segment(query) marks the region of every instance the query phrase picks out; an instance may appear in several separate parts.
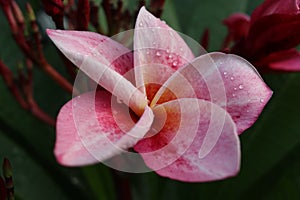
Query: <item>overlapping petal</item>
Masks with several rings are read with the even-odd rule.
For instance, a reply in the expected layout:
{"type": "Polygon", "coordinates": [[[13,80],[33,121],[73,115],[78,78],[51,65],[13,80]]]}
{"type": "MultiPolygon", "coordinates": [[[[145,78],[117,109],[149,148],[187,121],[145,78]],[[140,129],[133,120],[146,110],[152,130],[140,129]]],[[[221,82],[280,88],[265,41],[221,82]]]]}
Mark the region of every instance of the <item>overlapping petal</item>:
{"type": "Polygon", "coordinates": [[[58,161],[60,163],[67,166],[77,166],[91,164],[104,160],[122,152],[128,148],[133,146],[147,133],[151,126],[154,118],[152,111],[149,107],[146,107],[145,111],[136,124],[130,119],[126,113],[126,109],[121,108],[122,104],[119,105],[118,114],[118,120],[115,119],[113,114],[114,110],[111,105],[111,94],[104,91],[98,91],[96,94],[92,92],[81,95],[73,99],[66,104],[61,109],[57,119],[57,124],[56,128],[57,134],[55,149],[55,154],[58,161]]]}
{"type": "MultiPolygon", "coordinates": [[[[139,12],[136,22],[134,34],[134,62],[135,68],[136,86],[145,92],[144,83],[145,79],[147,79],[147,73],[143,70],[146,68],[140,68],[137,66],[146,66],[150,68],[152,64],[158,64],[171,67],[169,68],[174,71],[185,65],[186,63],[194,58],[194,56],[190,49],[183,40],[178,33],[169,27],[166,23],[155,17],[150,13],[143,7],[142,7],[139,12]]],[[[165,80],[168,78],[167,73],[161,73],[155,75],[160,76],[165,80]]]]}
{"type": "MultiPolygon", "coordinates": [[[[118,43],[104,36],[87,32],[48,30],[48,34],[60,50],[76,65],[93,80],[107,90],[86,93],[76,97],[65,105],[59,113],[57,123],[57,137],[55,149],[56,158],[63,165],[74,166],[90,164],[108,159],[132,147],[141,154],[146,164],[160,175],[183,181],[198,182],[217,180],[233,176],[239,171],[240,163],[240,152],[238,134],[252,125],[269,99],[272,93],[250,63],[237,56],[214,53],[203,55],[195,59],[192,52],[180,35],[163,22],[152,15],[143,7],[139,12],[134,33],[134,55],[130,50],[118,43]],[[135,77],[126,76],[134,71],[135,77]]],[[[237,38],[244,37],[248,29],[238,33],[233,33],[237,38]]]]}
{"type": "Polygon", "coordinates": [[[251,15],[252,22],[253,22],[264,16],[275,14],[299,14],[300,12],[300,1],[298,0],[265,0],[260,6],[255,9],[251,15]]]}
{"type": "Polygon", "coordinates": [[[203,100],[182,98],[177,100],[167,102],[157,106],[153,109],[156,116],[167,115],[162,117],[166,120],[163,127],[158,134],[142,140],[135,145],[134,149],[140,153],[148,166],[153,169],[159,174],[177,180],[192,182],[208,181],[221,179],[235,175],[239,171],[240,161],[239,139],[238,139],[235,125],[230,116],[226,111],[215,104],[203,100]],[[215,144],[212,149],[208,143],[215,144]],[[205,141],[208,137],[210,141],[205,141]]]}
{"type": "Polygon", "coordinates": [[[240,57],[233,55],[229,55],[221,53],[211,53],[199,57],[183,68],[174,73],[170,78],[160,89],[154,98],[152,104],[165,102],[177,98],[196,97],[200,99],[204,99],[212,102],[220,106],[228,111],[235,122],[239,133],[241,133],[252,125],[255,121],[272,94],[272,91],[268,88],[254,68],[251,64],[240,57]]]}
{"type": "Polygon", "coordinates": [[[300,43],[300,37],[299,39],[300,29],[300,15],[282,14],[274,14],[272,15],[266,16],[254,22],[250,28],[248,37],[246,43],[244,44],[246,48],[243,53],[244,54],[249,56],[256,57],[257,59],[267,55],[272,52],[276,52],[293,48],[300,43]]]}
{"type": "Polygon", "coordinates": [[[142,114],[147,103],[145,95],[138,91],[130,81],[124,78],[121,74],[126,72],[132,68],[132,55],[128,49],[108,38],[95,33],[74,31],[48,30],[48,35],[56,45],[65,55],[69,59],[92,79],[106,89],[119,98],[119,100],[130,106],[133,111],[140,115],[142,114]]]}

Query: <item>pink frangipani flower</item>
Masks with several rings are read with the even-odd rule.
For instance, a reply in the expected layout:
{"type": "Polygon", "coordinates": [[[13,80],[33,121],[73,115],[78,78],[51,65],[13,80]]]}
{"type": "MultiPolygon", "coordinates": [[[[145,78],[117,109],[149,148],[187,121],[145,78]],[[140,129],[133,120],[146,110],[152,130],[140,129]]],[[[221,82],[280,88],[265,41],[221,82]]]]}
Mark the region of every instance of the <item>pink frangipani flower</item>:
{"type": "Polygon", "coordinates": [[[161,20],[156,18],[143,7],[138,14],[133,42],[133,52],[119,43],[105,36],[90,32],[47,30],[48,34],[58,48],[76,65],[92,79],[105,89],[84,93],[74,98],[63,106],[57,118],[57,135],[55,149],[55,155],[59,163],[68,166],[78,166],[102,162],[127,150],[131,149],[139,153],[148,167],[156,171],[159,175],[182,181],[195,182],[209,181],[222,179],[236,175],[240,166],[240,147],[238,135],[253,124],[272,95],[272,91],[268,88],[251,64],[240,57],[216,52],[202,55],[195,58],[192,52],[180,35],[161,20]]]}

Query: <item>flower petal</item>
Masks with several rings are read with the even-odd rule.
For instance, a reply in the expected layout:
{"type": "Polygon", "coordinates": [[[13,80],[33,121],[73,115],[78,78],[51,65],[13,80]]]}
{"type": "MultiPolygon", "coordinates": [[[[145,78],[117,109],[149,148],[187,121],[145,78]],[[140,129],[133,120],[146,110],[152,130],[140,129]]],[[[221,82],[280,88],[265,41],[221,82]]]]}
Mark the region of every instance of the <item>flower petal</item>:
{"type": "Polygon", "coordinates": [[[231,15],[222,22],[227,26],[229,34],[229,37],[233,39],[234,41],[238,41],[242,39],[247,37],[250,26],[250,17],[247,15],[243,13],[236,13],[231,15]]]}
{"type": "Polygon", "coordinates": [[[113,69],[118,72],[122,75],[129,71],[129,70],[133,68],[133,56],[131,50],[130,50],[122,45],[106,36],[101,35],[93,32],[83,31],[57,30],[47,29],[47,33],[51,39],[55,44],[65,55],[69,59],[77,66],[80,67],[84,61],[85,58],[90,57],[102,64],[113,69]]]}
{"type": "Polygon", "coordinates": [[[239,171],[240,161],[240,153],[239,140],[236,131],[236,127],[229,114],[223,109],[213,103],[197,99],[182,99],[184,98],[164,103],[156,106],[153,110],[156,116],[153,127],[163,119],[164,123],[162,128],[159,133],[149,138],[144,139],[138,142],[133,148],[140,153],[148,166],[156,171],[159,175],[182,181],[195,182],[202,182],[223,179],[235,175],[239,171]]]}
{"type": "Polygon", "coordinates": [[[300,12],[300,4],[299,0],[265,0],[264,2],[253,11],[251,17],[251,21],[253,22],[264,16],[275,14],[299,14],[300,12]]]}
{"type": "Polygon", "coordinates": [[[98,91],[96,94],[92,92],[84,94],[73,99],[63,106],[57,118],[57,135],[55,147],[55,155],[59,163],[68,166],[78,166],[96,163],[97,162],[103,161],[115,155],[120,154],[124,150],[135,145],[137,141],[145,135],[150,128],[154,117],[152,111],[149,107],[146,107],[145,111],[137,123],[134,123],[132,120],[121,107],[116,111],[116,107],[111,107],[111,95],[105,91],[98,91]],[[119,112],[115,117],[113,112],[119,112]]]}
{"type": "Polygon", "coordinates": [[[282,51],[271,54],[267,57],[261,60],[258,64],[258,66],[262,68],[263,71],[263,67],[268,67],[273,70],[280,71],[284,71],[288,72],[295,71],[300,71],[300,53],[298,50],[294,49],[289,49],[291,50],[282,51]]]}
{"type": "MultiPolygon", "coordinates": [[[[239,53],[244,57],[260,59],[271,53],[279,51],[286,50],[296,47],[300,42],[299,33],[300,35],[300,15],[282,14],[272,14],[274,15],[265,16],[259,19],[252,24],[247,39],[244,45],[248,48],[245,48],[243,52],[239,53]]],[[[233,53],[238,50],[233,49],[233,53]]]]}
{"type": "Polygon", "coordinates": [[[235,55],[229,55],[221,53],[210,53],[197,58],[188,65],[174,73],[157,93],[152,102],[151,106],[155,105],[155,103],[162,103],[177,98],[197,98],[211,101],[216,104],[227,110],[237,125],[238,133],[241,133],[248,128],[254,123],[271,96],[272,92],[263,81],[252,65],[240,57],[235,55]]]}
{"type": "MultiPolygon", "coordinates": [[[[193,54],[189,48],[179,34],[168,26],[166,23],[155,17],[144,8],[146,7],[142,7],[139,12],[136,22],[134,36],[134,58],[135,72],[136,86],[142,90],[145,94],[144,79],[147,79],[147,73],[144,72],[143,69],[138,67],[144,65],[150,68],[153,63],[164,65],[176,70],[181,67],[194,58],[193,54]]],[[[157,74],[157,76],[165,75],[163,74],[157,74]]]]}
{"type": "Polygon", "coordinates": [[[128,49],[108,38],[95,33],[79,31],[46,30],[49,36],[60,50],[64,53],[66,57],[72,61],[76,65],[92,79],[106,89],[119,98],[119,100],[130,106],[135,113],[139,115],[143,113],[144,109],[147,104],[147,101],[144,94],[140,93],[130,82],[121,75],[131,69],[132,65],[132,55],[128,49]]]}

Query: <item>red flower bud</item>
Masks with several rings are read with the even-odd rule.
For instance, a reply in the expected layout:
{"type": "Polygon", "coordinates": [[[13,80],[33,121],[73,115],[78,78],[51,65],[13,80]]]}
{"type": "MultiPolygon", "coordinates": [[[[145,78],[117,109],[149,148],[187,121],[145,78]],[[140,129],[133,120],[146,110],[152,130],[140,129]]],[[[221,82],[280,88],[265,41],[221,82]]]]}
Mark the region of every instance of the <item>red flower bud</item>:
{"type": "Polygon", "coordinates": [[[50,16],[62,15],[64,10],[63,0],[42,0],[43,5],[46,13],[50,16]]]}

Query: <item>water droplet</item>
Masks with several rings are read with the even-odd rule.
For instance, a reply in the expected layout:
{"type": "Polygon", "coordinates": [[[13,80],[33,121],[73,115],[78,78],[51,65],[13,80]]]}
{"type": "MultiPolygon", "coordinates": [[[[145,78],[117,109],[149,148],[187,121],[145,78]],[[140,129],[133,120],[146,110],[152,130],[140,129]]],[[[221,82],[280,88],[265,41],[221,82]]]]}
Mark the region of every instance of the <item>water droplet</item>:
{"type": "Polygon", "coordinates": [[[163,23],[166,24],[166,21],[162,20],[163,23]]]}
{"type": "Polygon", "coordinates": [[[233,82],[234,78],[235,77],[230,77],[230,81],[231,79],[233,82]]]}
{"type": "Polygon", "coordinates": [[[162,55],[161,54],[158,50],[156,53],[156,57],[157,55],[158,57],[162,55]]]}
{"type": "Polygon", "coordinates": [[[142,21],[141,23],[140,21],[139,26],[142,27],[143,25],[142,21]]]}
{"type": "Polygon", "coordinates": [[[234,93],[231,95],[234,97],[237,95],[234,93]]]}
{"type": "Polygon", "coordinates": [[[234,90],[236,91],[237,89],[235,86],[234,90]]]}
{"type": "Polygon", "coordinates": [[[178,64],[177,60],[176,62],[175,60],[172,64],[172,66],[176,67],[178,64]]]}
{"type": "Polygon", "coordinates": [[[170,50],[168,49],[167,48],[166,53],[170,53],[170,50]]]}
{"type": "Polygon", "coordinates": [[[124,102],[122,100],[117,98],[117,103],[121,104],[122,103],[124,102]]]}
{"type": "Polygon", "coordinates": [[[170,59],[174,58],[173,57],[171,54],[167,57],[170,59]]]}
{"type": "Polygon", "coordinates": [[[223,73],[226,77],[227,73],[225,70],[223,73]]]}
{"type": "Polygon", "coordinates": [[[146,54],[149,55],[151,53],[148,51],[146,51],[146,54]]]}
{"type": "Polygon", "coordinates": [[[248,113],[251,111],[247,110],[245,111],[248,113]]]}
{"type": "Polygon", "coordinates": [[[242,90],[244,88],[242,84],[240,86],[239,84],[239,89],[242,90]]]}
{"type": "Polygon", "coordinates": [[[180,48],[180,51],[183,51],[183,48],[180,48]]]}
{"type": "Polygon", "coordinates": [[[264,101],[264,99],[261,98],[260,101],[262,104],[264,101]]]}

